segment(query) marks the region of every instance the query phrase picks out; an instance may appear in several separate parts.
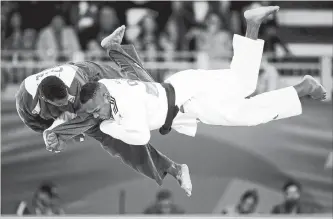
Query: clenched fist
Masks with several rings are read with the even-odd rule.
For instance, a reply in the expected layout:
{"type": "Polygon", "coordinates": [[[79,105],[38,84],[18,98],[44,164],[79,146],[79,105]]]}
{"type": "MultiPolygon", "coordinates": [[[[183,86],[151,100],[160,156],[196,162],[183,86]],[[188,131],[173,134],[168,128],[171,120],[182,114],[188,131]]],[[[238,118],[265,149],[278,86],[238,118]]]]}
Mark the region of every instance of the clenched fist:
{"type": "Polygon", "coordinates": [[[44,141],[46,145],[46,149],[49,151],[56,153],[58,153],[64,150],[65,148],[65,143],[62,141],[58,139],[57,135],[53,132],[49,130],[45,130],[43,134],[44,141]]]}

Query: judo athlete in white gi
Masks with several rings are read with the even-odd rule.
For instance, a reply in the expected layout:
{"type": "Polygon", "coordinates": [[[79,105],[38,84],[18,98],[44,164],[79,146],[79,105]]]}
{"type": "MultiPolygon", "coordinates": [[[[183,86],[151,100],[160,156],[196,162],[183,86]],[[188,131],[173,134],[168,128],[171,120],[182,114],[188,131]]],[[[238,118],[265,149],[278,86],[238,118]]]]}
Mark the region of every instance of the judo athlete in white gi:
{"type": "Polygon", "coordinates": [[[211,125],[232,126],[254,126],[276,120],[293,117],[302,114],[302,106],[299,98],[308,95],[315,99],[325,99],[326,91],[322,86],[310,76],[306,76],[299,84],[281,89],[261,94],[248,99],[246,98],[254,92],[256,88],[264,41],[256,39],[260,24],[268,15],[277,11],[280,7],[263,7],[247,11],[244,15],[248,24],[246,37],[235,35],[233,40],[234,54],[230,69],[216,70],[189,70],[178,72],[166,80],[164,84],[123,79],[103,79],[98,82],[88,83],[82,87],[80,98],[83,112],[92,114],[96,117],[104,120],[100,125],[100,130],[106,134],[130,144],[139,145],[148,143],[150,139],[150,131],[155,129],[166,128],[168,122],[173,129],[180,133],[191,136],[195,136],[197,129],[197,123],[200,122],[211,125]],[[174,102],[169,100],[174,93],[174,102]]]}

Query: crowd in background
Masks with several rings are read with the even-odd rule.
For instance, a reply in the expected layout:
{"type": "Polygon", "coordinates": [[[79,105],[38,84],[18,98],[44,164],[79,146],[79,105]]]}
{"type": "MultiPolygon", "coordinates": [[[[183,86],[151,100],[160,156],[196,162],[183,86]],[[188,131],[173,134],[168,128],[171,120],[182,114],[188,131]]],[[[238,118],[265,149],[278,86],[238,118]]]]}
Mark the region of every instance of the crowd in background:
{"type": "MultiPolygon", "coordinates": [[[[271,214],[299,214],[312,213],[316,212],[316,209],[310,207],[301,201],[302,191],[302,187],[300,183],[296,181],[292,180],[288,180],[283,186],[281,191],[284,198],[283,202],[272,207],[270,211],[271,214]]],[[[238,203],[236,205],[225,207],[221,214],[231,215],[248,214],[256,214],[261,213],[257,210],[260,200],[260,192],[256,189],[251,189],[244,192],[241,196],[238,203]]]]}
{"type": "MultiPolygon", "coordinates": [[[[58,194],[56,185],[50,182],[44,182],[38,187],[33,196],[31,201],[21,201],[16,210],[16,215],[20,216],[27,215],[63,215],[65,214],[59,193],[58,194]]],[[[283,186],[281,191],[284,198],[283,202],[272,207],[270,211],[271,214],[294,214],[315,213],[316,209],[311,208],[302,202],[302,186],[299,182],[292,180],[288,180],[283,186]]],[[[254,188],[245,191],[240,197],[238,203],[228,206],[224,206],[223,210],[220,213],[224,215],[242,215],[259,214],[264,212],[258,211],[258,206],[260,202],[260,191],[254,188]]],[[[186,214],[186,211],[177,203],[175,201],[171,191],[166,189],[163,189],[156,193],[156,198],[150,206],[143,210],[142,214],[186,214]]]]}
{"type": "MultiPolygon", "coordinates": [[[[110,34],[118,27],[124,23],[127,27],[123,44],[129,43],[134,45],[143,61],[162,62],[166,61],[179,62],[183,61],[194,62],[194,58],[204,53],[204,60],[208,59],[209,68],[224,68],[226,63],[230,62],[232,55],[232,37],[234,33],[245,34],[245,25],[243,17],[243,12],[251,7],[271,4],[268,2],[214,1],[171,1],[155,2],[151,1],[101,2],[41,2],[37,1],[23,2],[7,2],[1,1],[1,40],[2,60],[10,64],[2,66],[2,91],[10,83],[18,84],[28,76],[60,62],[89,60],[96,61],[108,61],[107,53],[100,46],[101,40],[110,34]],[[43,61],[47,65],[35,65],[39,61],[43,61]]],[[[274,54],[275,45],[280,44],[285,50],[287,55],[291,54],[282,40],[278,37],[276,17],[272,16],[261,28],[260,37],[266,41],[264,50],[266,54],[274,54]]],[[[267,77],[278,77],[278,72],[265,60],[262,72],[268,72],[267,77]]],[[[170,71],[164,70],[156,70],[152,74],[156,81],[161,82],[170,71]]],[[[276,89],[276,84],[264,82],[264,91],[276,89]]],[[[275,81],[264,78],[261,80],[275,81]]]]}
{"type": "MultiPolygon", "coordinates": [[[[144,52],[148,60],[156,59],[156,53],[163,52],[165,59],[170,60],[177,58],[173,53],[185,51],[202,51],[208,54],[211,59],[230,59],[232,52],[232,33],[244,34],[245,26],[242,13],[250,7],[254,7],[260,3],[252,2],[238,2],[220,1],[212,2],[208,1],[196,2],[187,1],[161,2],[130,1],[126,2],[43,2],[33,1],[18,4],[14,2],[2,2],[1,24],[1,50],[12,50],[27,51],[36,50],[38,54],[32,53],[19,53],[9,55],[10,59],[26,60],[67,61],[75,52],[82,51],[97,54],[103,51],[99,44],[103,38],[110,34],[121,24],[127,24],[127,30],[124,43],[132,43],[140,51],[144,52]]],[[[276,18],[272,17],[261,29],[260,37],[266,40],[265,52],[274,52],[274,45],[280,43],[288,54],[290,52],[277,35],[276,18]]],[[[259,4],[269,4],[269,2],[262,2],[259,4]]]]}

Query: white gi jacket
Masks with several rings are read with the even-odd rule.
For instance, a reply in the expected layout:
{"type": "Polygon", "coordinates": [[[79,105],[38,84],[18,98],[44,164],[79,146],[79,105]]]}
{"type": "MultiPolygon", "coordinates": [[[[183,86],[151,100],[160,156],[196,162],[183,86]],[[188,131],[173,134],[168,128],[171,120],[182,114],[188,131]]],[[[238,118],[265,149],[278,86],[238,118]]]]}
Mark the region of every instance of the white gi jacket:
{"type": "MultiPolygon", "coordinates": [[[[122,79],[103,79],[98,81],[106,86],[111,96],[111,108],[114,119],[106,120],[100,124],[100,130],[106,134],[132,145],[143,145],[148,143],[150,139],[150,131],[153,130],[158,129],[165,123],[168,107],[166,93],[165,89],[158,83],[145,82],[122,79]]],[[[179,132],[187,135],[194,136],[197,129],[197,122],[194,116],[179,112],[179,113],[174,120],[172,128],[179,132]]]]}

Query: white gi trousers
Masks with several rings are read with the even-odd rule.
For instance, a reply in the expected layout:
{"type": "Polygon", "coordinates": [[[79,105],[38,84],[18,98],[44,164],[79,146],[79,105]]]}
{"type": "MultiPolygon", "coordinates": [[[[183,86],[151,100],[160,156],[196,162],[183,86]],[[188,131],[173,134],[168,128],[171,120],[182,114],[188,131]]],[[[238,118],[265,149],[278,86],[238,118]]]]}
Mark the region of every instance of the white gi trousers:
{"type": "MultiPolygon", "coordinates": [[[[164,82],[170,83],[174,86],[176,95],[176,105],[184,107],[185,114],[192,115],[204,123],[211,125],[236,126],[253,126],[274,120],[286,118],[298,115],[302,113],[302,107],[296,91],[293,87],[289,87],[261,94],[247,99],[256,89],[264,44],[264,40],[252,40],[235,34],[233,40],[234,55],[229,69],[213,70],[187,70],[174,74],[164,82]]],[[[177,116],[173,123],[177,123],[177,116]]],[[[180,133],[189,134],[182,131],[180,133]]]]}

